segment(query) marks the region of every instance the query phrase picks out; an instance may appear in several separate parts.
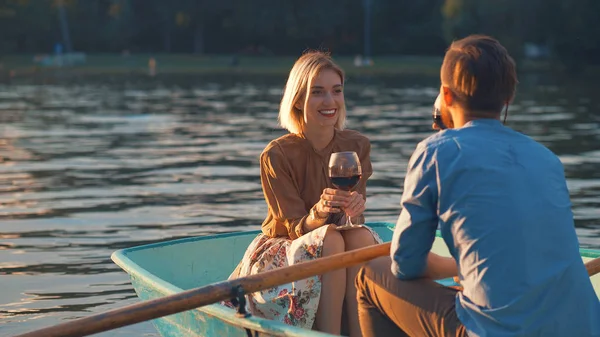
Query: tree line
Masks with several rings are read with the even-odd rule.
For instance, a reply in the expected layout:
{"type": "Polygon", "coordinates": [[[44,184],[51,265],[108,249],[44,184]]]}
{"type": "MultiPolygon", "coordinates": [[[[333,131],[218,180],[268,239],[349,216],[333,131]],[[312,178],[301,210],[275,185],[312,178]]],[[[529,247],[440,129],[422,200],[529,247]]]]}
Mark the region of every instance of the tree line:
{"type": "Polygon", "coordinates": [[[314,0],[0,0],[0,54],[29,53],[52,53],[58,42],[67,50],[95,53],[147,52],[160,53],[295,55],[307,48],[326,48],[339,55],[353,55],[363,53],[367,39],[371,55],[440,55],[451,41],[472,33],[489,34],[501,40],[518,59],[528,54],[528,46],[535,46],[542,56],[546,55],[570,66],[600,63],[600,0],[314,0]]]}

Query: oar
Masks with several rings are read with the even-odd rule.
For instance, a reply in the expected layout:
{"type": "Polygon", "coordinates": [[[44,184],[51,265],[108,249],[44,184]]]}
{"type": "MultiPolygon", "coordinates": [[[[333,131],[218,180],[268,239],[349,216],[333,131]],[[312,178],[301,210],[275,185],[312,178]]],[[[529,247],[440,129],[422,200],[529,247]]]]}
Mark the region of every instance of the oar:
{"type": "MultiPolygon", "coordinates": [[[[14,337],[67,337],[86,336],[153,319],[193,309],[235,297],[240,286],[246,294],[267,289],[301,279],[323,274],[329,271],[339,269],[366,262],[377,257],[388,255],[390,250],[390,243],[388,242],[324,258],[237,279],[218,283],[147,301],[84,318],[74,320],[61,324],[19,335],[14,337]]],[[[587,271],[590,277],[600,272],[600,257],[585,263],[587,271]]]]}
{"type": "Polygon", "coordinates": [[[585,265],[586,268],[590,277],[596,274],[600,273],[600,257],[598,258],[597,258],[587,262],[585,265]]]}
{"type": "Polygon", "coordinates": [[[242,287],[244,293],[252,293],[313,276],[323,274],[333,270],[345,268],[368,261],[377,257],[389,255],[390,251],[390,242],[382,244],[375,245],[298,264],[228,281],[221,282],[152,300],[145,301],[132,305],[88,317],[75,320],[23,334],[14,337],[58,337],[85,336],[189,310],[235,297],[238,287],[242,287]]]}

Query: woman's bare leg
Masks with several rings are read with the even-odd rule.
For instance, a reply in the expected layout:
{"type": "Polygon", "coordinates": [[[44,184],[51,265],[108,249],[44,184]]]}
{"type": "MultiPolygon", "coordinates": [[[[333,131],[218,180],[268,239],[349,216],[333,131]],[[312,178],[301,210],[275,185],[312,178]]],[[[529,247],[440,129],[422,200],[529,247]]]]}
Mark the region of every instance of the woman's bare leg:
{"type": "MultiPolygon", "coordinates": [[[[345,294],[346,304],[349,326],[350,337],[361,337],[361,333],[358,316],[358,306],[356,289],[354,280],[362,264],[346,268],[346,287],[345,294]]],[[[375,244],[375,240],[372,235],[367,229],[361,228],[354,229],[348,230],[341,232],[344,239],[346,251],[348,251],[368,246],[375,244]]]]}
{"type": "MultiPolygon", "coordinates": [[[[346,277],[346,272],[343,268],[326,273],[322,277],[322,286],[320,298],[315,321],[315,329],[319,331],[337,335],[340,335],[341,331],[342,310],[345,293],[346,277]]],[[[330,228],[327,233],[324,239],[322,256],[324,257],[345,252],[344,239],[338,230],[330,228]]],[[[353,284],[355,282],[348,282],[353,284]]]]}

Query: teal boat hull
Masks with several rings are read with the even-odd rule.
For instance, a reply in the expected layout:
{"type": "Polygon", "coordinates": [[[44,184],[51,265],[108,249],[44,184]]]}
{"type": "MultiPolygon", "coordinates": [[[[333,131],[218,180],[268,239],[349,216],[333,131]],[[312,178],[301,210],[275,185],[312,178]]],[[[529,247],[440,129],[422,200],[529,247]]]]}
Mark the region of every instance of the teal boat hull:
{"type": "MultiPolygon", "coordinates": [[[[140,300],[149,300],[170,295],[187,290],[226,280],[243,255],[249,243],[255,238],[259,231],[247,231],[175,240],[118,250],[111,255],[112,260],[130,275],[132,285],[140,300]]],[[[219,304],[214,304],[153,320],[153,324],[162,337],[211,337],[216,336],[247,337],[250,330],[253,336],[257,331],[259,336],[317,337],[334,336],[329,334],[298,328],[258,317],[239,318],[235,316],[235,311],[219,304]]],[[[393,224],[382,222],[367,223],[379,234],[384,241],[390,241],[393,233],[393,224]]],[[[432,251],[445,256],[449,256],[448,249],[438,234],[432,251]]],[[[586,261],[600,256],[600,250],[580,249],[582,259],[586,261]]],[[[597,294],[600,299],[600,274],[591,278],[597,294]]],[[[441,283],[452,284],[452,280],[442,280],[441,283]]]]}

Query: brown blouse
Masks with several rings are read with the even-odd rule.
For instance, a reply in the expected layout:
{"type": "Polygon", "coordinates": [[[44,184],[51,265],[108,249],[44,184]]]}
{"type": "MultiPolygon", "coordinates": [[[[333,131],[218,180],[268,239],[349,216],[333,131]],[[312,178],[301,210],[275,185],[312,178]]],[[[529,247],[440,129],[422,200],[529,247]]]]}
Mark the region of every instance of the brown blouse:
{"type": "Polygon", "coordinates": [[[362,176],[354,190],[366,197],[366,181],[372,174],[372,167],[370,159],[370,140],[355,130],[336,130],[333,140],[323,149],[319,151],[315,150],[307,139],[295,134],[288,134],[270,142],[261,154],[260,159],[261,182],[268,208],[268,214],[262,225],[262,232],[266,235],[272,237],[279,237],[286,236],[294,240],[303,235],[303,226],[309,215],[309,211],[318,201],[324,189],[328,187],[333,187],[328,176],[328,164],[331,153],[335,152],[350,151],[356,152],[361,162],[362,176]]]}

